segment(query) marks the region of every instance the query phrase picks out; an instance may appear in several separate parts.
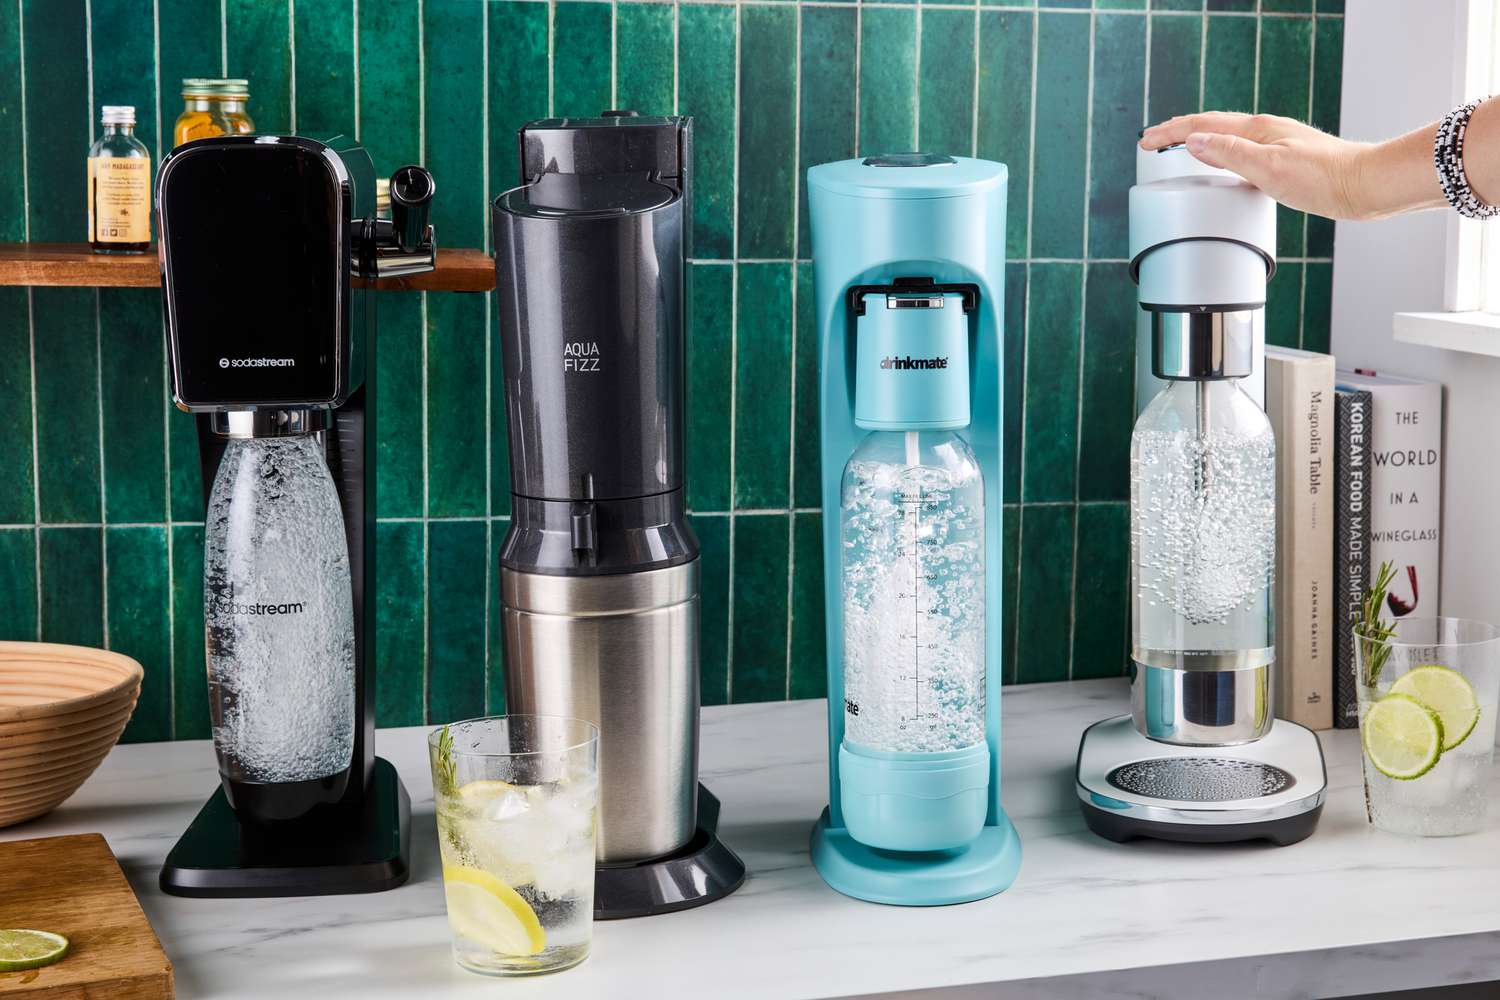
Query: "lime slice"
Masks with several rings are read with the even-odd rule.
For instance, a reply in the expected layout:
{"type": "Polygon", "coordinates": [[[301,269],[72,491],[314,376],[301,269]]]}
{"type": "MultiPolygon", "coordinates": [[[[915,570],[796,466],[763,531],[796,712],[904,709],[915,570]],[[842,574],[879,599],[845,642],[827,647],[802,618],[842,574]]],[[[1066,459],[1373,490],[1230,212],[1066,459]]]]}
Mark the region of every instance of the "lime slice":
{"type": "Polygon", "coordinates": [[[1455,670],[1439,665],[1421,665],[1401,676],[1391,687],[1391,692],[1411,696],[1438,714],[1442,722],[1444,734],[1443,751],[1451,750],[1465,741],[1477,724],[1480,714],[1478,698],[1474,688],[1464,676],[1455,670]]]}
{"type": "Polygon", "coordinates": [[[62,935],[44,931],[21,929],[0,929],[0,972],[20,971],[38,968],[52,964],[60,960],[67,954],[70,944],[69,939],[62,935]]]}
{"type": "Polygon", "coordinates": [[[1372,764],[1381,773],[1396,780],[1411,780],[1428,772],[1437,762],[1443,747],[1443,724],[1438,714],[1406,694],[1391,693],[1372,704],[1360,724],[1364,749],[1372,764]]]}
{"type": "Polygon", "coordinates": [[[512,956],[528,956],[540,953],[545,947],[545,934],[532,908],[515,890],[488,872],[474,867],[450,865],[443,868],[445,894],[450,924],[457,935],[488,947],[498,954],[512,956]]]}

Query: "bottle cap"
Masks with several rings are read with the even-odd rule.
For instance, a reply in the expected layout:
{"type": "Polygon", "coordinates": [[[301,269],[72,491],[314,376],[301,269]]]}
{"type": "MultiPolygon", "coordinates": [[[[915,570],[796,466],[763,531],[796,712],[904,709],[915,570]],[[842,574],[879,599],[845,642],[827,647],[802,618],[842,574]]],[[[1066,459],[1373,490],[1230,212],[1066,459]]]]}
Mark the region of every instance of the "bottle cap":
{"type": "Polygon", "coordinates": [[[135,106],[115,106],[107,105],[101,107],[101,123],[105,125],[136,125],[135,106]]]}
{"type": "Polygon", "coordinates": [[[184,78],[182,82],[182,97],[189,98],[248,99],[249,95],[248,79],[239,78],[228,79],[210,78],[184,78]]]}

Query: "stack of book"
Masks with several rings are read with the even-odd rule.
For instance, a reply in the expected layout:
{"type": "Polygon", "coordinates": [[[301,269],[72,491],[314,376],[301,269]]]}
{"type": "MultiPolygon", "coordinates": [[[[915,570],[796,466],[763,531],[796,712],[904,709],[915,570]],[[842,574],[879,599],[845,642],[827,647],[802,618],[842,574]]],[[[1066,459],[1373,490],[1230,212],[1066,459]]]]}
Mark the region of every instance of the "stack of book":
{"type": "Polygon", "coordinates": [[[1278,545],[1276,564],[1277,716],[1317,729],[1357,726],[1352,628],[1373,569],[1390,560],[1398,569],[1384,611],[1388,618],[1437,615],[1441,496],[1442,388],[1439,384],[1361,371],[1336,371],[1331,356],[1281,348],[1267,348],[1267,409],[1277,441],[1278,545]]]}

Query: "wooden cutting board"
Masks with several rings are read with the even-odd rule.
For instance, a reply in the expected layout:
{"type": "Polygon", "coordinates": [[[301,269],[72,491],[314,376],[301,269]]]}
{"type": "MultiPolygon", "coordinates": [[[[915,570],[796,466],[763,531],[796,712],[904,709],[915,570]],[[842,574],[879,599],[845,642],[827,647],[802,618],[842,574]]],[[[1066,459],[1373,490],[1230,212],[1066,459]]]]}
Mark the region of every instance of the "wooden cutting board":
{"type": "Polygon", "coordinates": [[[58,963],[36,970],[0,974],[0,1000],[170,1000],[174,995],[172,967],[104,838],[99,833],[0,843],[0,928],[26,928],[57,932],[71,939],[69,954],[58,963]]]}

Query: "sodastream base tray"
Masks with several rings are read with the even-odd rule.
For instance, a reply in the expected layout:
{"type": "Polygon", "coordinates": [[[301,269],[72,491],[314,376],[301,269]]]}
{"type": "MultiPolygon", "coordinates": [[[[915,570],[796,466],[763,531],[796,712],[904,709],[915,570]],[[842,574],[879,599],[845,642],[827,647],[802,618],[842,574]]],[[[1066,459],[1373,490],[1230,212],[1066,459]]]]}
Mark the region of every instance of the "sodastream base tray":
{"type": "Polygon", "coordinates": [[[872,902],[912,906],[927,906],[969,902],[995,895],[1009,887],[1017,875],[1021,860],[1021,842],[1011,822],[1001,812],[999,825],[986,825],[978,837],[964,848],[947,851],[905,853],[875,849],[855,841],[844,828],[830,826],[830,812],[826,807],[811,834],[811,853],[814,866],[828,885],[845,895],[872,902]]]}
{"type": "Polygon", "coordinates": [[[720,807],[718,799],[699,783],[697,808],[698,826],[692,839],[680,849],[668,855],[628,865],[599,866],[596,870],[594,917],[600,920],[631,918],[688,909],[714,901],[732,893],[743,883],[746,871],[743,863],[731,849],[718,839],[716,831],[720,807]]]}
{"type": "Polygon", "coordinates": [[[389,761],[376,757],[365,798],[357,808],[324,811],[318,818],[275,828],[248,827],[239,821],[220,787],[214,793],[168,855],[159,877],[160,888],[169,895],[204,898],[327,895],[384,891],[405,884],[409,874],[410,840],[410,801],[397,773],[389,761]]]}

